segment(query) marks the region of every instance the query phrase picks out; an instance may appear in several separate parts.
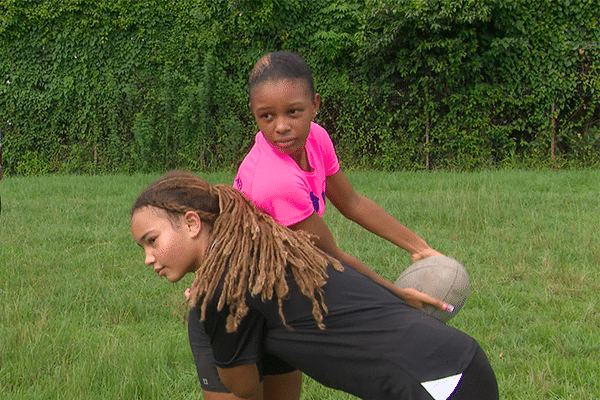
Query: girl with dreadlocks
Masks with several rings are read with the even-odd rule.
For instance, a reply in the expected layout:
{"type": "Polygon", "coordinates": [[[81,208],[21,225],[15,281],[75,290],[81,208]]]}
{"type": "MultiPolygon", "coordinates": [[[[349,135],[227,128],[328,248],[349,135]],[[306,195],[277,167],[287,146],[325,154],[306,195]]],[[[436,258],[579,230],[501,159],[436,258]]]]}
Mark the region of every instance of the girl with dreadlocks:
{"type": "Polygon", "coordinates": [[[323,384],[368,400],[389,399],[453,399],[498,399],[497,383],[484,351],[473,338],[410,306],[386,288],[317,248],[307,233],[292,231],[261,211],[240,192],[226,185],[212,186],[194,175],[174,171],[154,182],[140,194],[132,209],[131,228],[134,239],[145,250],[145,263],[173,283],[188,273],[195,273],[189,301],[198,308],[204,331],[208,336],[221,381],[236,397],[263,399],[262,379],[266,376],[288,372],[296,368],[323,384]]]}

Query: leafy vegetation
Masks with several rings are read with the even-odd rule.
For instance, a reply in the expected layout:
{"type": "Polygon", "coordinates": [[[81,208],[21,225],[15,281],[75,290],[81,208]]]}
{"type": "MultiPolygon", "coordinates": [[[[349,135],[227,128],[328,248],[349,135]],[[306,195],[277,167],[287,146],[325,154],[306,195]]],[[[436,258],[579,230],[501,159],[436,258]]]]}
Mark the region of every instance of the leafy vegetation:
{"type": "Polygon", "coordinates": [[[5,134],[5,168],[8,174],[30,175],[47,173],[159,171],[175,167],[196,169],[235,168],[251,144],[255,127],[247,108],[246,80],[253,63],[267,51],[286,50],[299,51],[313,69],[317,87],[324,100],[318,121],[330,131],[342,159],[352,166],[393,170],[451,169],[460,170],[521,167],[542,168],[574,168],[600,165],[600,31],[597,2],[590,0],[546,0],[542,2],[425,0],[306,1],[160,0],[95,2],[88,0],[0,0],[0,128],[5,134]]]}

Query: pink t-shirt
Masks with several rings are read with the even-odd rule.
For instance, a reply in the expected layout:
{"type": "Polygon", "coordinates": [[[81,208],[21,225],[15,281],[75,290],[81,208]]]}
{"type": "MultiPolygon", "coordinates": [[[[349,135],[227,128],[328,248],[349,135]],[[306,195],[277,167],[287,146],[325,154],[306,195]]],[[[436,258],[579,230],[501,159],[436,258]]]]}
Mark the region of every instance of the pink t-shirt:
{"type": "Polygon", "coordinates": [[[278,151],[270,145],[261,132],[257,133],[254,145],[241,164],[234,182],[234,187],[241,191],[260,208],[282,224],[288,226],[300,222],[316,212],[322,217],[325,207],[326,178],[339,171],[339,162],[332,142],[325,129],[313,122],[306,144],[308,160],[313,171],[309,172],[303,171],[291,157],[278,151]]]}

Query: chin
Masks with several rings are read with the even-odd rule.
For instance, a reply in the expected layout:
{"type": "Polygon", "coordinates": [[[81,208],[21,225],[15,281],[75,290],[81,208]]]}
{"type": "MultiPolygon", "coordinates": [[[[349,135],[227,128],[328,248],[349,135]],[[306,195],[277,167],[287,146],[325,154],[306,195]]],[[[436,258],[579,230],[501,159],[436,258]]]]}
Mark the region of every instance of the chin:
{"type": "Polygon", "coordinates": [[[180,279],[181,281],[182,276],[179,276],[175,275],[175,276],[168,274],[166,274],[165,277],[169,282],[174,283],[179,281],[180,279]]]}

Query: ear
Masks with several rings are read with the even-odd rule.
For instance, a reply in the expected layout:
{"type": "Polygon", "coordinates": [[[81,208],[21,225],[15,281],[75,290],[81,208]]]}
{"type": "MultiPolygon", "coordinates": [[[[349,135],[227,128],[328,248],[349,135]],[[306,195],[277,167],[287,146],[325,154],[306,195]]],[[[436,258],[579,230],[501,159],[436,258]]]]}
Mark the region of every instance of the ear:
{"type": "Polygon", "coordinates": [[[252,103],[251,99],[248,103],[248,109],[250,112],[250,113],[256,122],[257,116],[255,114],[254,109],[252,107],[252,103]]]}
{"type": "Polygon", "coordinates": [[[196,237],[200,234],[202,227],[202,221],[197,212],[193,211],[187,211],[183,217],[183,222],[187,231],[191,237],[196,237]]]}
{"type": "Polygon", "coordinates": [[[314,113],[313,118],[315,118],[318,113],[320,107],[321,99],[320,95],[319,93],[315,93],[313,104],[314,113]]]}

